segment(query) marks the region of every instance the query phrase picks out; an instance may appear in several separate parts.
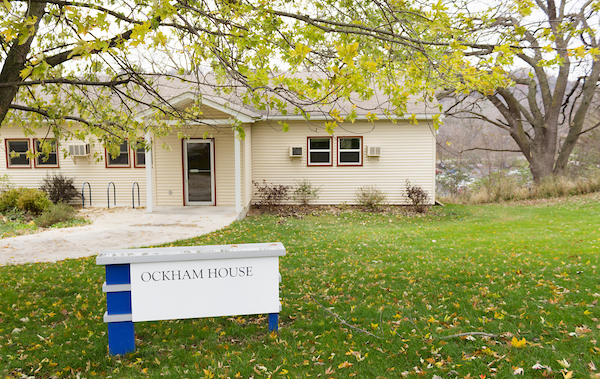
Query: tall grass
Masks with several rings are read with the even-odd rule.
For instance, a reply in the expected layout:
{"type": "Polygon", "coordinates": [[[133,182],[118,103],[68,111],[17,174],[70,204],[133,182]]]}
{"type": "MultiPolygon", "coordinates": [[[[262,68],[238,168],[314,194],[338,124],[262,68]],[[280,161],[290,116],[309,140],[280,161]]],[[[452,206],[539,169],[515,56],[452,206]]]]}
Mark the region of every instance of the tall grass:
{"type": "Polygon", "coordinates": [[[600,191],[600,172],[596,172],[586,177],[571,178],[564,176],[554,176],[548,177],[537,184],[532,184],[528,182],[521,176],[510,175],[502,171],[497,171],[479,180],[470,187],[450,196],[440,198],[441,201],[450,203],[471,204],[475,204],[494,203],[508,201],[552,198],[586,194],[600,191]]]}

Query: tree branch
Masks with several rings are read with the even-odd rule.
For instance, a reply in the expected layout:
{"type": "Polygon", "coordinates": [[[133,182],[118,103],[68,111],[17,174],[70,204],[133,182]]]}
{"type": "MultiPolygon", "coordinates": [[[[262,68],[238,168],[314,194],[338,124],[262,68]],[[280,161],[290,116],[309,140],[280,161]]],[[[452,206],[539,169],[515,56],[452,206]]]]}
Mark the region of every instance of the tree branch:
{"type": "Polygon", "coordinates": [[[58,78],[56,79],[34,80],[18,82],[0,83],[0,88],[9,87],[18,87],[38,85],[53,84],[62,84],[75,85],[88,86],[113,87],[122,85],[130,83],[133,79],[127,79],[108,81],[101,81],[99,82],[82,80],[78,80],[62,78],[58,78]]]}
{"type": "Polygon", "coordinates": [[[460,153],[462,153],[475,150],[489,151],[498,152],[513,152],[522,153],[522,151],[518,149],[498,149],[484,148],[474,147],[476,148],[472,148],[461,150],[460,149],[460,153]]]}
{"type": "Polygon", "coordinates": [[[320,303],[312,296],[308,295],[314,302],[331,315],[336,319],[342,324],[352,329],[366,334],[379,339],[382,339],[382,337],[373,334],[365,330],[352,325],[347,322],[330,310],[325,307],[320,303]]]}
{"type": "MultiPolygon", "coordinates": [[[[107,125],[119,125],[114,123],[97,123],[91,122],[83,118],[75,116],[70,116],[66,115],[61,117],[62,119],[67,120],[79,122],[86,125],[95,127],[99,128],[116,137],[121,138],[109,129],[104,126],[107,125]]],[[[25,106],[14,104],[9,105],[9,109],[35,113],[45,117],[49,119],[52,119],[47,111],[43,109],[25,106]]]]}

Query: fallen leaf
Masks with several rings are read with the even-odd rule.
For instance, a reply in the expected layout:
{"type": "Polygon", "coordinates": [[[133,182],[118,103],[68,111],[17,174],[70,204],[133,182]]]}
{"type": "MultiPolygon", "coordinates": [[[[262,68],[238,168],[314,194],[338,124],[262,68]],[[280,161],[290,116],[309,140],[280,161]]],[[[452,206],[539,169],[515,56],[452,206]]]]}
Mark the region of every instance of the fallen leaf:
{"type": "Polygon", "coordinates": [[[514,335],[511,341],[511,344],[513,347],[520,348],[526,345],[527,342],[525,338],[521,339],[523,340],[518,340],[514,335]]]}
{"type": "Polygon", "coordinates": [[[557,360],[557,361],[561,366],[565,368],[569,368],[570,367],[570,363],[565,359],[561,359],[563,360],[557,360]]]}
{"type": "Polygon", "coordinates": [[[353,364],[348,362],[349,361],[346,361],[338,365],[338,368],[347,368],[353,366],[353,364]]]}
{"type": "Polygon", "coordinates": [[[524,375],[524,369],[520,367],[513,367],[514,371],[513,370],[513,375],[524,375]]]}

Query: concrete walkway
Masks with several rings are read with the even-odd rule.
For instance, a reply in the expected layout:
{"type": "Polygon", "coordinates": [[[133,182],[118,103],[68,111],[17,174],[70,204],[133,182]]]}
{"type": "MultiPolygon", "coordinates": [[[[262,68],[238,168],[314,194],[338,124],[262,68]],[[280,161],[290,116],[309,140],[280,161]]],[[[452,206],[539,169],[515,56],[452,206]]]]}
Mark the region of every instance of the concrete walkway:
{"type": "Polygon", "coordinates": [[[237,219],[238,215],[233,207],[156,207],[152,214],[148,214],[144,208],[134,209],[126,207],[114,208],[88,208],[80,211],[81,216],[93,220],[92,224],[80,227],[52,229],[33,234],[10,238],[0,239],[0,265],[56,261],[68,258],[76,258],[97,255],[101,250],[149,246],[194,237],[224,228],[237,219]]]}

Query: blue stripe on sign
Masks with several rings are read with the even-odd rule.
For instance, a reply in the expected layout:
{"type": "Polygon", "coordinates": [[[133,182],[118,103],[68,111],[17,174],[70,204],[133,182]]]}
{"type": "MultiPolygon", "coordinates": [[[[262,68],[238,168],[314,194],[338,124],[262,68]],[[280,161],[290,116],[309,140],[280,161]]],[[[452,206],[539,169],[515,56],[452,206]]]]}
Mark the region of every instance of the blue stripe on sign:
{"type": "Polygon", "coordinates": [[[119,264],[115,265],[105,265],[106,279],[106,284],[110,285],[117,284],[127,284],[131,283],[130,274],[130,264],[119,264]]]}
{"type": "Polygon", "coordinates": [[[132,313],[131,298],[131,292],[108,292],[107,295],[107,310],[109,315],[116,314],[127,314],[132,313]]]}

